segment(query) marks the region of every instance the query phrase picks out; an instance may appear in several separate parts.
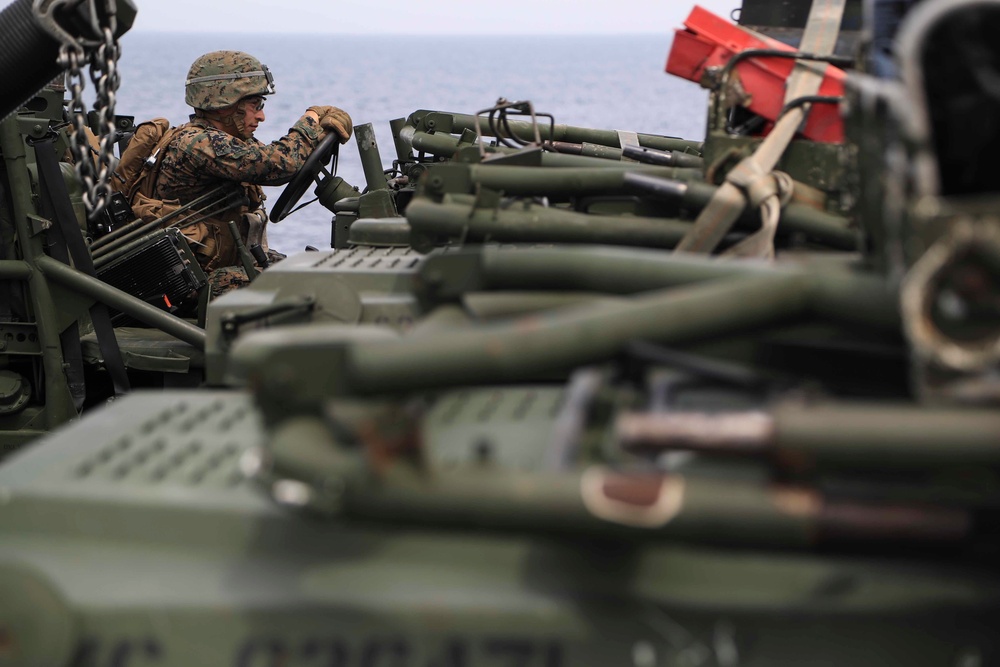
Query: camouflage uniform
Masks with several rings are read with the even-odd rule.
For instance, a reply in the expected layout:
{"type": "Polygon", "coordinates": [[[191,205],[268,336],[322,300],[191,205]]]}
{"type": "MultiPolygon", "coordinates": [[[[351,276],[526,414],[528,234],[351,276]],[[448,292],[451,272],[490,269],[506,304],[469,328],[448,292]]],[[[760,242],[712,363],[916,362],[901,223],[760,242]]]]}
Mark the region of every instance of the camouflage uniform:
{"type": "MultiPolygon", "coordinates": [[[[244,268],[240,266],[224,266],[210,272],[206,278],[213,298],[217,297],[231,290],[242,287],[250,283],[244,268]]],[[[272,250],[267,250],[268,263],[273,264],[287,257],[283,254],[272,250]]]]}
{"type": "Polygon", "coordinates": [[[211,296],[213,299],[229,291],[248,285],[250,281],[245,271],[242,267],[232,266],[225,266],[212,271],[207,278],[209,287],[211,291],[211,296]]]}
{"type": "Polygon", "coordinates": [[[321,131],[317,121],[307,115],[300,118],[281,139],[266,145],[256,139],[244,141],[212,126],[205,119],[192,116],[191,121],[180,128],[166,150],[154,194],[159,199],[179,199],[182,204],[205,194],[221,184],[232,183],[234,188],[243,188],[259,200],[258,188],[246,188],[247,185],[280,185],[286,182],[302,165],[321,139],[321,131]]]}
{"type": "MultiPolygon", "coordinates": [[[[244,141],[214,127],[203,118],[193,117],[190,122],[180,128],[166,149],[154,191],[154,198],[166,200],[176,199],[183,205],[222,185],[244,193],[249,203],[245,206],[237,206],[211,216],[224,222],[232,220],[240,224],[243,212],[261,207],[264,198],[260,185],[281,185],[299,169],[322,138],[322,132],[316,120],[304,115],[290,129],[288,134],[271,144],[265,144],[255,139],[244,141]]],[[[236,263],[235,248],[229,243],[223,243],[217,257],[204,259],[205,268],[210,271],[219,266],[236,263]]],[[[229,237],[228,228],[218,225],[216,234],[225,239],[229,237]]],[[[244,237],[247,230],[240,229],[244,237]]]]}
{"type": "MultiPolygon", "coordinates": [[[[189,122],[162,135],[155,147],[155,167],[138,180],[138,193],[128,193],[133,206],[179,207],[212,193],[211,200],[228,199],[228,207],[220,210],[210,201],[200,203],[196,210],[205,214],[179,225],[209,277],[213,295],[250,282],[239,264],[237,247],[229,225],[234,222],[245,244],[252,225],[266,223],[262,185],[282,185],[298,171],[329,130],[337,133],[342,143],[351,138],[352,126],[349,115],[335,107],[311,107],[281,139],[266,145],[251,136],[257,124],[252,121],[264,107],[248,108],[244,104],[275,92],[270,70],[256,58],[244,52],[223,50],[204,54],[191,65],[185,84],[185,102],[196,110],[189,122]]],[[[285,257],[268,249],[264,233],[261,244],[272,263],[285,257]]]]}
{"type": "MultiPolygon", "coordinates": [[[[208,210],[209,218],[182,227],[209,279],[213,296],[248,283],[245,271],[238,265],[238,254],[228,223],[234,221],[245,243],[250,227],[242,214],[263,209],[264,196],[261,185],[281,185],[299,170],[325,134],[320,122],[309,114],[303,115],[282,139],[266,145],[252,137],[252,131],[245,128],[241,109],[231,113],[225,112],[247,97],[262,97],[274,92],[273,80],[267,67],[251,55],[238,51],[215,51],[199,57],[190,68],[185,86],[185,102],[197,110],[188,123],[174,130],[166,145],[162,146],[155,183],[147,194],[159,201],[175,201],[183,205],[216,190],[218,197],[229,196],[240,203],[221,210],[208,210]],[[233,125],[234,132],[220,129],[209,118],[233,125]]],[[[262,243],[272,262],[285,257],[268,249],[265,234],[262,243]]]]}

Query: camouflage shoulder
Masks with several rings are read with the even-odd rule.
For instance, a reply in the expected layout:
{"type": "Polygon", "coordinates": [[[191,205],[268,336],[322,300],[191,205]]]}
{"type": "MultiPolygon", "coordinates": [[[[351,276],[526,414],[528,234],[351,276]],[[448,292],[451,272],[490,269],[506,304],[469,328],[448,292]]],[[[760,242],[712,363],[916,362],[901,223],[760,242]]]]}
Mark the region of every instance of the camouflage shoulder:
{"type": "Polygon", "coordinates": [[[243,142],[220,130],[202,127],[193,124],[189,124],[180,130],[173,144],[178,151],[190,154],[202,154],[211,158],[230,154],[243,148],[243,142]]]}
{"type": "Polygon", "coordinates": [[[203,128],[192,124],[186,124],[178,128],[175,136],[171,142],[171,147],[182,152],[192,152],[203,145],[207,145],[209,138],[207,131],[203,128]]]}

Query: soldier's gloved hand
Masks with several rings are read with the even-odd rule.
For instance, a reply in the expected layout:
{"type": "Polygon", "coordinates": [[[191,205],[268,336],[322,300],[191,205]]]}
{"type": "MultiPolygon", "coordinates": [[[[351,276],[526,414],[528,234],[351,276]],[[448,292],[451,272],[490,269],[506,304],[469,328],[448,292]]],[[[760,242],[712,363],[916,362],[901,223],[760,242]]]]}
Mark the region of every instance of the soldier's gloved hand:
{"type": "Polygon", "coordinates": [[[340,138],[342,144],[347,142],[353,134],[353,124],[351,118],[345,111],[333,106],[312,106],[307,110],[316,114],[319,118],[319,123],[320,127],[327,131],[336,133],[340,138]]]}

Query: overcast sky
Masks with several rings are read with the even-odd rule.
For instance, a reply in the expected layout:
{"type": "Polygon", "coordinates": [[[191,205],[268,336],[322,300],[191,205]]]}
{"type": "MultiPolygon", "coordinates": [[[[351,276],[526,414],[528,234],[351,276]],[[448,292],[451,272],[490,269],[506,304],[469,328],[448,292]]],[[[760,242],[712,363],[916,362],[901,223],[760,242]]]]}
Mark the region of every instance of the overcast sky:
{"type": "MultiPolygon", "coordinates": [[[[139,10],[134,31],[184,31],[274,33],[512,34],[555,33],[584,34],[591,33],[614,34],[647,33],[670,34],[681,25],[695,2],[687,0],[506,0],[487,2],[480,0],[411,0],[407,2],[383,0],[132,0],[139,10]]],[[[742,0],[700,0],[697,4],[726,17],[742,0]]],[[[0,0],[2,7],[10,4],[10,0],[0,0]]]]}

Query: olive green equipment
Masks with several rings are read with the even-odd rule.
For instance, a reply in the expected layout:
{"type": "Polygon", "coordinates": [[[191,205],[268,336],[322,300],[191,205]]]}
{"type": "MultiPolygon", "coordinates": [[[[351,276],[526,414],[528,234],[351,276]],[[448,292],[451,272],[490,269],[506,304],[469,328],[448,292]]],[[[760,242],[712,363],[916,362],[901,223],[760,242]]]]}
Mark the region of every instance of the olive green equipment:
{"type": "MultiPolygon", "coordinates": [[[[470,115],[422,110],[390,122],[394,160],[385,170],[372,126],[355,127],[366,183],[364,192],[324,169],[333,141],[295,178],[271,213],[280,221],[310,187],[331,214],[331,248],[301,253],[263,270],[250,285],[205,304],[203,321],[176,318],[136,300],[44,253],[48,209],[36,208],[27,136],[47,137],[62,96],[43,91],[51,106],[3,123],[2,148],[14,214],[2,219],[5,243],[15,230],[22,255],[0,262],[0,288],[20,296],[31,316],[1,318],[0,421],[27,444],[0,463],[0,658],[15,664],[284,664],[547,665],[991,664],[998,654],[1000,473],[997,402],[997,243],[992,171],[959,160],[960,147],[993,144],[985,123],[969,123],[967,99],[992,110],[990,77],[956,76],[957,62],[991,73],[1000,3],[977,0],[939,0],[913,9],[895,46],[905,64],[899,78],[876,78],[860,3],[848,3],[839,45],[857,56],[844,99],[845,144],[823,146],[795,137],[778,162],[795,193],[780,211],[771,260],[669,253],[712,200],[722,177],[761,142],[753,120],[721,99],[733,89],[711,88],[705,141],[563,126],[528,103],[503,101],[470,115]],[[115,331],[130,371],[157,369],[161,391],[135,391],[39,439],[76,415],[64,374],[62,334],[97,299],[173,334],[157,360],[148,352],[153,330],[115,331]],[[952,52],[956,33],[972,49],[952,52]],[[127,349],[141,340],[146,359],[127,349]]],[[[803,35],[808,6],[746,1],[740,19],[767,35],[803,35]]],[[[153,230],[125,225],[90,244],[95,263],[110,264],[153,230]]],[[[760,218],[744,210],[721,239],[719,255],[759,233],[760,218]]]]}

